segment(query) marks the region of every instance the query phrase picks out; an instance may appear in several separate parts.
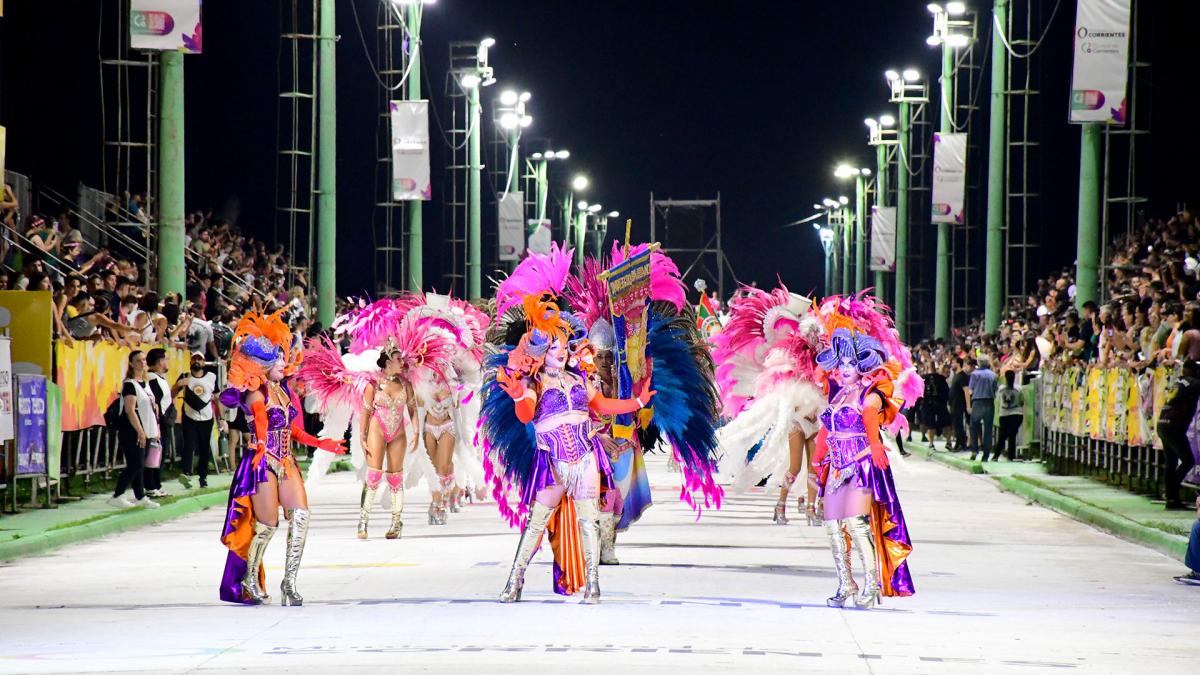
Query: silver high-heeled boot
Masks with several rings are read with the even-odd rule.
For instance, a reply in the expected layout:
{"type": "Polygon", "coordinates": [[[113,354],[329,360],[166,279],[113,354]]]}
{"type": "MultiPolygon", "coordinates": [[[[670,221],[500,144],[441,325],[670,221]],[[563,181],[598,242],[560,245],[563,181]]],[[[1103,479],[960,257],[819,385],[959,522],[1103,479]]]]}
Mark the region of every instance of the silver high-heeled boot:
{"type": "Polygon", "coordinates": [[[531,510],[530,516],[521,536],[507,583],[499,598],[501,602],[508,603],[520,601],[523,588],[525,572],[533,557],[537,551],[544,531],[553,510],[551,507],[535,502],[531,510]]]}
{"type": "Polygon", "coordinates": [[[281,602],[282,606],[302,606],[303,599],[296,590],[296,580],[306,542],[310,513],[309,509],[297,508],[290,512],[284,576],[280,589],[282,597],[281,602]]]}
{"type": "Polygon", "coordinates": [[[241,588],[243,596],[249,599],[255,604],[270,603],[270,598],[260,584],[259,573],[265,550],[278,527],[255,521],[254,526],[254,533],[249,548],[247,559],[247,571],[241,582],[241,588]]]}
{"type": "Polygon", "coordinates": [[[600,565],[619,565],[620,563],[615,554],[616,520],[615,514],[611,512],[601,512],[599,519],[600,541],[600,565]]]}
{"type": "Polygon", "coordinates": [[[401,537],[403,526],[402,516],[404,503],[403,475],[399,472],[387,474],[387,479],[391,502],[391,526],[385,535],[385,539],[397,539],[401,537]]]}
{"type": "Polygon", "coordinates": [[[379,487],[384,475],[382,471],[372,469],[368,469],[364,480],[360,500],[360,515],[357,527],[357,539],[368,539],[368,525],[370,513],[373,507],[379,487]]]}
{"type": "Polygon", "coordinates": [[[838,585],[835,595],[827,599],[827,607],[843,608],[858,590],[851,573],[850,554],[845,535],[842,529],[843,521],[831,520],[825,520],[824,525],[829,537],[838,585]]]}
{"type": "Polygon", "coordinates": [[[595,604],[600,602],[599,572],[600,554],[600,543],[598,503],[596,499],[578,499],[574,501],[577,513],[577,519],[580,531],[585,566],[586,584],[582,604],[595,604]]]}
{"type": "Polygon", "coordinates": [[[864,583],[860,593],[855,598],[856,605],[863,609],[868,609],[878,603],[881,590],[878,575],[878,562],[876,548],[871,526],[869,515],[859,515],[844,520],[845,526],[850,536],[852,547],[856,549],[862,566],[864,583]]]}

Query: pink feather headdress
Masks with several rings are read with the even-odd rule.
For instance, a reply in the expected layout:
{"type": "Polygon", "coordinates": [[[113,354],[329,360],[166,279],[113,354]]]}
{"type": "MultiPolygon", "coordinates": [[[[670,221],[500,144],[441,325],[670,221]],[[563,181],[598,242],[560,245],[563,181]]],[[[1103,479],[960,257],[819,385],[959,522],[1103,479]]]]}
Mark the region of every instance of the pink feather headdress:
{"type": "Polygon", "coordinates": [[[600,261],[593,257],[586,257],[580,274],[567,278],[564,294],[575,314],[590,328],[600,318],[608,318],[610,314],[606,283],[598,277],[603,271],[600,261]]]}
{"type": "Polygon", "coordinates": [[[496,292],[496,317],[503,316],[507,310],[521,303],[525,296],[549,292],[558,295],[562,293],[572,262],[573,249],[561,247],[555,242],[551,242],[550,253],[543,255],[531,252],[517,267],[512,274],[498,285],[496,292]]]}

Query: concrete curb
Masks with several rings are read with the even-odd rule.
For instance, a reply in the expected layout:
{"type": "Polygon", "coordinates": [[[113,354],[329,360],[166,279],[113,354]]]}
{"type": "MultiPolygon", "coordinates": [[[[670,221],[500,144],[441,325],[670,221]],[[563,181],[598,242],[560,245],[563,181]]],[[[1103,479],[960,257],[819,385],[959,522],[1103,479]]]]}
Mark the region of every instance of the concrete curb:
{"type": "Polygon", "coordinates": [[[905,442],[905,448],[914,454],[930,461],[936,462],[952,468],[972,474],[986,474],[982,461],[975,461],[947,452],[934,450],[930,447],[923,444],[911,441],[905,442]]]}
{"type": "Polygon", "coordinates": [[[60,547],[178,518],[205,509],[226,503],[228,491],[219,490],[208,493],[180,498],[157,509],[133,508],[115,512],[112,516],[70,527],[43,532],[29,537],[0,541],[0,561],[8,561],[21,557],[42,554],[60,547]]]}
{"type": "Polygon", "coordinates": [[[1186,554],[1188,538],[1142,524],[1119,515],[1091,505],[1074,498],[1037,485],[1018,476],[1000,476],[995,478],[1002,488],[1036,503],[1074,519],[1087,523],[1125,539],[1153,548],[1182,562],[1186,554]]]}

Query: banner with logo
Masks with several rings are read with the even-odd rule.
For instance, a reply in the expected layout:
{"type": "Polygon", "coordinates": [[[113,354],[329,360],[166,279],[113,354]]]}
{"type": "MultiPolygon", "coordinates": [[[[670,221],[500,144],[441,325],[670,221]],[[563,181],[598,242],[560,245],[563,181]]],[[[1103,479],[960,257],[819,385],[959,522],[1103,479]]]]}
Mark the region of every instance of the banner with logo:
{"type": "Polygon", "coordinates": [[[964,200],[966,184],[965,164],[967,149],[967,133],[946,133],[934,132],[934,170],[932,188],[932,223],[941,223],[964,224],[964,200]]]}
{"type": "Polygon", "coordinates": [[[552,225],[550,219],[530,219],[528,222],[529,233],[528,238],[528,250],[541,255],[548,255],[550,251],[550,247],[552,240],[552,225]]]}
{"type": "Polygon", "coordinates": [[[1078,0],[1074,39],[1074,53],[1069,122],[1074,123],[1099,122],[1109,124],[1124,125],[1126,120],[1126,90],[1128,71],[1131,0],[1078,0]]]}
{"type": "Polygon", "coordinates": [[[504,193],[500,198],[498,205],[498,233],[499,261],[518,261],[525,250],[526,242],[524,208],[524,193],[519,191],[504,193]]]}
{"type": "MultiPolygon", "coordinates": [[[[70,347],[60,342],[56,343],[56,368],[55,380],[62,389],[61,427],[63,431],[73,431],[104,425],[103,413],[118,396],[125,377],[131,348],[113,343],[76,341],[70,347]]],[[[171,383],[188,371],[190,358],[189,351],[166,346],[168,370],[166,378],[171,383]]],[[[153,347],[144,345],[139,349],[146,351],[153,347]]]]}
{"type": "Polygon", "coordinates": [[[871,214],[871,231],[870,270],[876,271],[895,272],[895,264],[896,207],[883,207],[873,206],[871,214]]]}
{"type": "Polygon", "coordinates": [[[15,421],[13,401],[13,378],[11,358],[11,340],[6,337],[0,337],[0,442],[13,439],[15,435],[14,425],[15,421]]]}
{"type": "Polygon", "coordinates": [[[47,469],[46,396],[46,380],[45,376],[29,375],[18,375],[17,380],[17,418],[16,439],[17,445],[15,475],[45,474],[47,469]]]}
{"type": "Polygon", "coordinates": [[[390,112],[392,151],[392,196],[394,201],[423,201],[431,199],[428,100],[413,101],[393,100],[390,104],[390,112]]]}
{"type": "Polygon", "coordinates": [[[202,52],[201,9],[201,0],[131,0],[129,19],[130,45],[133,49],[165,51],[178,51],[197,54],[202,52]]]}
{"type": "Polygon", "coordinates": [[[13,372],[17,374],[37,374],[47,376],[51,374],[52,325],[52,293],[48,291],[0,291],[0,329],[7,329],[11,340],[11,355],[13,372]]]}

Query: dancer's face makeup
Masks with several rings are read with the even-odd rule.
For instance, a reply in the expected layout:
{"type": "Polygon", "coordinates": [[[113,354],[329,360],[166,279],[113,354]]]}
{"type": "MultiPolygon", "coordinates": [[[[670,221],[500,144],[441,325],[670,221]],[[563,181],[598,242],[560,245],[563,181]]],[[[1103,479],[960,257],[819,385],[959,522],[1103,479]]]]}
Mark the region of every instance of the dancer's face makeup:
{"type": "Polygon", "coordinates": [[[854,363],[847,359],[843,359],[839,362],[838,369],[839,378],[844,382],[849,382],[857,375],[857,369],[854,363]]]}
{"type": "Polygon", "coordinates": [[[555,368],[561,368],[565,364],[567,353],[565,342],[561,340],[554,340],[547,351],[545,361],[546,365],[555,368]]]}
{"type": "Polygon", "coordinates": [[[284,373],[285,365],[282,359],[278,359],[274,364],[268,373],[268,378],[274,382],[280,382],[284,377],[284,373]]]}

